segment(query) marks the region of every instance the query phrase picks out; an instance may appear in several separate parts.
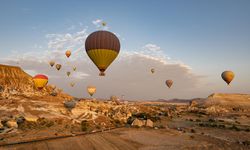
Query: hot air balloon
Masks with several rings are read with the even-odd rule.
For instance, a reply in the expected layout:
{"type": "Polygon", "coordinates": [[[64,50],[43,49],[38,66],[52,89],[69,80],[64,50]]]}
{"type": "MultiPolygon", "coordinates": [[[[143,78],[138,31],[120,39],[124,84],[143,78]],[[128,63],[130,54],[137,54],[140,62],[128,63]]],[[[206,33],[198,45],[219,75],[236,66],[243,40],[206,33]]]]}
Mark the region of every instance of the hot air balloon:
{"type": "Polygon", "coordinates": [[[92,86],[88,86],[87,89],[87,90],[90,96],[94,96],[93,95],[96,91],[96,87],[92,86]]]}
{"type": "Polygon", "coordinates": [[[56,69],[59,71],[61,69],[62,65],[60,64],[56,64],[56,69]]]}
{"type": "Polygon", "coordinates": [[[73,67],[73,71],[76,71],[77,68],[75,67],[73,67]]]}
{"type": "Polygon", "coordinates": [[[35,76],[34,75],[33,79],[35,87],[40,90],[42,89],[47,85],[48,81],[48,77],[44,75],[40,74],[39,74],[35,76]]]}
{"type": "Polygon", "coordinates": [[[102,26],[106,26],[106,22],[102,22],[102,26]]]}
{"type": "Polygon", "coordinates": [[[166,80],[166,82],[165,82],[168,87],[171,88],[171,87],[173,83],[173,81],[171,80],[166,80]]]}
{"type": "Polygon", "coordinates": [[[68,49],[65,53],[65,55],[69,58],[71,55],[71,51],[69,50],[68,49]]]}
{"type": "Polygon", "coordinates": [[[224,71],[221,75],[222,79],[229,85],[234,78],[235,75],[234,74],[232,71],[224,71]]]}
{"type": "Polygon", "coordinates": [[[120,43],[118,38],[112,33],[108,31],[98,31],[91,33],[87,38],[85,44],[85,48],[87,53],[90,58],[100,71],[100,76],[104,76],[105,75],[105,71],[108,67],[115,59],[117,57],[120,50],[120,43]]]}
{"type": "Polygon", "coordinates": [[[72,72],[67,72],[67,76],[69,77],[71,73],[72,72]]]}
{"type": "Polygon", "coordinates": [[[55,61],[50,61],[49,63],[51,67],[53,67],[55,63],[55,61]]]}
{"type": "Polygon", "coordinates": [[[73,82],[69,84],[71,85],[69,86],[74,87],[75,83],[74,84],[73,82]]]}
{"type": "Polygon", "coordinates": [[[151,70],[152,75],[155,71],[155,69],[153,67],[151,70]]]}

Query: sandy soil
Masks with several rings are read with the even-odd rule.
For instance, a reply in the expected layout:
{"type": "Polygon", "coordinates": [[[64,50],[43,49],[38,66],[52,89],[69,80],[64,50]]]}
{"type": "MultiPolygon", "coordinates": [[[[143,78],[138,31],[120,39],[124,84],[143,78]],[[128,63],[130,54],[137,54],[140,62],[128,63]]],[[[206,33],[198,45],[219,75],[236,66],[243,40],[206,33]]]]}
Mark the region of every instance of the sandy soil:
{"type": "MultiPolygon", "coordinates": [[[[104,132],[93,134],[70,137],[58,139],[46,140],[38,142],[34,142],[23,144],[13,145],[0,147],[1,150],[62,150],[60,149],[71,150],[85,149],[88,150],[137,150],[135,149],[144,150],[164,150],[169,149],[173,150],[182,149],[188,149],[192,150],[197,149],[207,150],[230,149],[234,150],[237,149],[249,149],[250,147],[238,144],[233,140],[229,140],[225,137],[229,135],[241,136],[241,134],[230,133],[221,135],[217,135],[222,131],[208,130],[203,130],[204,134],[203,135],[198,132],[196,133],[185,133],[172,129],[161,129],[135,128],[123,128],[119,129],[116,129],[108,132],[104,132]]],[[[249,139],[250,134],[244,133],[245,137],[249,139]]],[[[228,137],[231,138],[236,138],[234,137],[228,137]]]]}

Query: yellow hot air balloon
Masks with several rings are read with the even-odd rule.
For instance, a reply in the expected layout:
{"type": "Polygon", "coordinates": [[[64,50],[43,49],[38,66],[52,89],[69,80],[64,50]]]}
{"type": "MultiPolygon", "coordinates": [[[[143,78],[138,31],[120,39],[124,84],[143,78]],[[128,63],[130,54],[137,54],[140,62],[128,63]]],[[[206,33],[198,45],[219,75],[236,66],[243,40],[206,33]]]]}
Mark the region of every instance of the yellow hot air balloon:
{"type": "Polygon", "coordinates": [[[102,22],[102,26],[106,26],[106,22],[102,22]]]}
{"type": "Polygon", "coordinates": [[[53,67],[55,63],[55,61],[50,61],[49,63],[51,67],[53,67]]]}
{"type": "Polygon", "coordinates": [[[74,87],[75,83],[71,82],[70,85],[72,87],[74,87]]]}
{"type": "Polygon", "coordinates": [[[67,76],[69,77],[71,73],[72,72],[67,72],[67,76]]]}
{"type": "Polygon", "coordinates": [[[65,55],[69,58],[71,55],[71,51],[69,50],[68,49],[65,53],[65,55]]]}
{"type": "Polygon", "coordinates": [[[85,48],[87,53],[90,58],[100,71],[100,76],[104,76],[105,75],[105,71],[108,67],[115,59],[118,55],[120,50],[120,44],[119,40],[116,36],[116,35],[108,31],[98,31],[91,33],[87,38],[85,44],[85,48]]]}
{"type": "Polygon", "coordinates": [[[92,86],[88,86],[87,89],[87,90],[90,96],[94,96],[93,95],[96,91],[96,87],[92,86]]]}
{"type": "Polygon", "coordinates": [[[165,82],[168,87],[171,88],[172,84],[173,86],[173,81],[171,80],[166,80],[166,82],[165,82]]]}
{"type": "Polygon", "coordinates": [[[231,71],[224,71],[221,75],[222,79],[229,85],[234,78],[235,76],[233,72],[231,71]]]}
{"type": "Polygon", "coordinates": [[[152,75],[155,71],[155,69],[153,67],[151,70],[152,75]]]}
{"type": "Polygon", "coordinates": [[[48,77],[44,75],[40,74],[39,74],[35,76],[34,75],[33,79],[35,87],[40,90],[42,89],[47,85],[48,81],[48,77]]]}
{"type": "Polygon", "coordinates": [[[76,71],[77,68],[75,67],[73,67],[73,71],[76,71]]]}
{"type": "Polygon", "coordinates": [[[56,69],[59,71],[61,69],[62,65],[60,64],[56,64],[56,69]]]}

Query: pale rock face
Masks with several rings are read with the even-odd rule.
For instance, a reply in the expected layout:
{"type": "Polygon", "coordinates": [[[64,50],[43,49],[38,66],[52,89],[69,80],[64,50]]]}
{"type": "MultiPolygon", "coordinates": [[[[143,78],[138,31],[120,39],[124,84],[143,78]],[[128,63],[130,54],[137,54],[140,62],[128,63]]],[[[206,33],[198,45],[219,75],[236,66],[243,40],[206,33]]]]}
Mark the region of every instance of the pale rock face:
{"type": "Polygon", "coordinates": [[[190,107],[195,107],[199,104],[194,100],[192,100],[190,103],[190,107]]]}
{"type": "Polygon", "coordinates": [[[153,121],[152,121],[149,119],[147,119],[146,122],[146,126],[149,127],[153,127],[153,121]]]}
{"type": "Polygon", "coordinates": [[[1,122],[1,119],[0,121],[0,129],[3,129],[4,127],[1,122]]]}
{"type": "Polygon", "coordinates": [[[18,128],[18,125],[16,121],[12,120],[11,120],[6,123],[7,127],[12,128],[18,128]]]}
{"type": "Polygon", "coordinates": [[[33,122],[37,122],[38,118],[39,117],[33,116],[26,116],[24,117],[26,121],[33,122]]]}
{"type": "Polygon", "coordinates": [[[145,125],[145,120],[140,120],[136,118],[132,123],[132,124],[130,125],[135,126],[141,127],[145,125]]]}

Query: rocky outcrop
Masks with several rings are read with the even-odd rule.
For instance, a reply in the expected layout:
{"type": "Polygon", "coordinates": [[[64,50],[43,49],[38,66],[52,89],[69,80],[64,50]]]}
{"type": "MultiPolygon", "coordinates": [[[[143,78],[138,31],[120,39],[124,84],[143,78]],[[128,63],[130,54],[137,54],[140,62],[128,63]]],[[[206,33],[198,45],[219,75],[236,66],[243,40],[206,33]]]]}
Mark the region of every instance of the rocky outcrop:
{"type": "Polygon", "coordinates": [[[149,118],[148,120],[147,118],[145,126],[148,127],[153,127],[154,125],[153,120],[152,122],[149,118]]]}
{"type": "Polygon", "coordinates": [[[131,125],[136,127],[140,127],[144,126],[146,121],[144,120],[140,120],[136,118],[132,123],[131,125]]]}
{"type": "Polygon", "coordinates": [[[250,95],[246,94],[230,94],[216,93],[218,94],[213,94],[208,97],[205,103],[207,106],[214,105],[233,108],[239,107],[242,108],[250,108],[250,95]]]}
{"type": "Polygon", "coordinates": [[[11,121],[7,121],[6,126],[9,128],[18,128],[18,125],[16,121],[14,120],[9,120],[11,121]]]}

